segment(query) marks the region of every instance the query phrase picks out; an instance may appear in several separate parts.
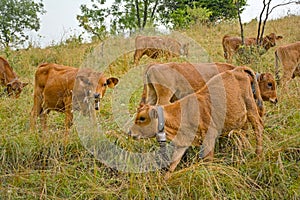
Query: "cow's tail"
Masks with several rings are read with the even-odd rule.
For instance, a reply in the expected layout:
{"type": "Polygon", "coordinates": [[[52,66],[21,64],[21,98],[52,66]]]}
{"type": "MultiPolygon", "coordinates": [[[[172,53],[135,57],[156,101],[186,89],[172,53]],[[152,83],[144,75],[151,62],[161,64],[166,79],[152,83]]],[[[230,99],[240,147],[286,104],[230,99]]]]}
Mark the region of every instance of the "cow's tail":
{"type": "Polygon", "coordinates": [[[260,116],[263,116],[265,111],[263,103],[263,99],[262,99],[260,91],[258,82],[256,76],[256,74],[251,68],[244,66],[240,67],[237,67],[237,70],[241,70],[245,72],[249,75],[251,83],[251,86],[252,92],[256,102],[260,116]]]}
{"type": "Polygon", "coordinates": [[[275,53],[275,76],[277,84],[279,85],[280,81],[279,70],[279,63],[280,59],[278,55],[278,50],[276,50],[275,53]]]}
{"type": "Polygon", "coordinates": [[[225,35],[222,40],[222,44],[224,53],[224,57],[227,61],[228,57],[228,54],[227,49],[225,44],[226,40],[226,38],[231,37],[229,35],[225,35]]]}

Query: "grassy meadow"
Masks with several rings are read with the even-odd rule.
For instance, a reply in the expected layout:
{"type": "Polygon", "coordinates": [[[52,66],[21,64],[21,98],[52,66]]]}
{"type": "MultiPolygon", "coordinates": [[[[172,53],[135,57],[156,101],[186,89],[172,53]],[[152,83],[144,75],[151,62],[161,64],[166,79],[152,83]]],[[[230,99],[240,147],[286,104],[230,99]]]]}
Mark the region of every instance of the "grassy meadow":
{"type": "MultiPolygon", "coordinates": [[[[279,103],[275,105],[265,102],[266,114],[264,118],[264,130],[263,141],[264,151],[262,160],[258,160],[255,154],[255,138],[252,130],[246,130],[247,137],[239,131],[235,131],[228,137],[220,138],[215,153],[215,161],[211,163],[205,163],[198,158],[196,148],[192,148],[176,169],[170,179],[164,180],[164,171],[160,170],[144,173],[130,173],[112,169],[101,162],[83,146],[74,126],[68,136],[64,132],[64,114],[52,112],[48,118],[49,132],[35,131],[30,131],[29,127],[30,113],[33,103],[34,74],[38,65],[44,62],[52,62],[76,67],[80,67],[89,54],[97,47],[99,43],[82,44],[76,40],[70,40],[60,44],[42,49],[34,47],[28,49],[8,52],[8,58],[3,51],[0,55],[7,59],[22,81],[29,82],[28,86],[24,89],[19,99],[12,99],[4,96],[0,96],[0,199],[295,199],[300,199],[300,81],[299,77],[290,82],[288,90],[284,93],[278,88],[279,103]]],[[[227,22],[212,26],[195,26],[181,32],[194,40],[206,50],[213,61],[225,62],[221,42],[224,34],[239,35],[239,27],[237,22],[227,22]]],[[[117,145],[129,151],[136,152],[144,152],[151,151],[156,144],[155,140],[136,141],[128,137],[114,122],[111,105],[113,90],[107,90],[98,116],[107,132],[107,137],[117,145]]],[[[278,46],[300,40],[300,16],[291,16],[267,22],[265,34],[273,32],[283,36],[283,40],[276,42],[278,46]]],[[[274,47],[267,52],[260,57],[253,57],[247,65],[258,72],[270,72],[274,74],[274,47]]],[[[109,76],[115,76],[119,78],[134,66],[133,61],[133,53],[123,56],[111,64],[110,70],[105,72],[109,76]]],[[[141,96],[141,88],[130,96],[129,111],[133,114],[141,96]]],[[[245,36],[256,36],[257,22],[253,21],[245,25],[245,36]]],[[[143,57],[141,63],[153,62],[153,60],[143,57]]],[[[234,64],[241,64],[237,60],[234,64]]]]}

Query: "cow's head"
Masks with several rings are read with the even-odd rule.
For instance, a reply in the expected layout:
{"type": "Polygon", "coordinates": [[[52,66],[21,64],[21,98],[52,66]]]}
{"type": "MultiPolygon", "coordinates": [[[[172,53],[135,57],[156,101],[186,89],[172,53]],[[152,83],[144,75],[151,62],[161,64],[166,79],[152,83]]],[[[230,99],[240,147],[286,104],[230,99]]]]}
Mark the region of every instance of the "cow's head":
{"type": "Polygon", "coordinates": [[[117,84],[119,80],[116,78],[112,77],[107,79],[103,74],[103,73],[94,72],[90,73],[85,73],[85,71],[82,71],[81,74],[76,77],[76,82],[75,87],[73,91],[73,97],[75,97],[77,101],[81,102],[81,110],[82,108],[84,113],[90,111],[89,107],[85,107],[94,102],[94,106],[95,110],[99,110],[99,107],[100,101],[104,95],[107,88],[107,87],[112,88],[117,84]]]}
{"type": "Polygon", "coordinates": [[[20,81],[17,79],[16,79],[12,81],[8,83],[7,82],[6,89],[6,90],[8,94],[8,96],[12,96],[12,95],[16,98],[18,98],[20,96],[20,92],[21,93],[23,88],[27,85],[28,85],[28,83],[24,83],[20,81]]]}
{"type": "Polygon", "coordinates": [[[98,110],[99,110],[99,105],[100,101],[104,95],[106,91],[107,87],[112,88],[114,88],[115,84],[116,86],[119,80],[118,79],[113,77],[109,78],[108,79],[101,74],[99,79],[98,82],[95,92],[93,94],[95,101],[95,109],[98,110]]]}
{"type": "Polygon", "coordinates": [[[180,51],[180,55],[182,56],[186,56],[187,57],[188,56],[189,48],[189,43],[183,43],[185,44],[181,44],[180,51]]]}
{"type": "Polygon", "coordinates": [[[272,47],[276,46],[276,40],[280,40],[284,37],[280,36],[276,36],[276,34],[274,33],[270,33],[270,34],[264,37],[263,40],[263,47],[267,50],[271,48],[272,47]]]}
{"type": "Polygon", "coordinates": [[[151,138],[155,137],[158,130],[158,114],[156,108],[147,104],[138,108],[134,124],[133,125],[130,129],[129,131],[129,135],[136,139],[147,138],[151,138]]]}
{"type": "Polygon", "coordinates": [[[257,75],[257,80],[259,85],[261,96],[264,101],[269,101],[275,104],[276,104],[278,100],[277,101],[276,85],[275,80],[272,74],[270,73],[263,73],[257,75]]]}

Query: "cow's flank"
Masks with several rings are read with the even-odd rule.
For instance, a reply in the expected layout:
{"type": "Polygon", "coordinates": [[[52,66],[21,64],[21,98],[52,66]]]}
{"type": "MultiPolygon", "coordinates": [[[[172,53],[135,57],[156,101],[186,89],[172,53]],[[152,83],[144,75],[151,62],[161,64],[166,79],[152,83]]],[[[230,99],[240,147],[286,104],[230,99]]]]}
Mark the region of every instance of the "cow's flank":
{"type": "MultiPolygon", "coordinates": [[[[262,143],[263,123],[258,111],[256,103],[252,91],[253,87],[258,91],[258,84],[255,78],[255,74],[250,68],[244,67],[237,67],[236,69],[224,72],[213,77],[203,88],[198,91],[170,104],[162,105],[163,113],[165,121],[165,130],[167,138],[172,141],[175,147],[172,156],[169,172],[173,172],[186,150],[191,145],[202,145],[203,149],[202,154],[204,158],[213,159],[215,141],[218,135],[222,133],[230,130],[243,128],[248,120],[251,124],[255,134],[257,143],[256,152],[259,157],[262,153],[262,143]],[[253,78],[253,85],[249,79],[249,75],[253,78]]],[[[138,109],[134,123],[129,132],[129,135],[137,139],[142,138],[148,138],[155,137],[158,130],[157,106],[146,104],[138,109]]]]}
{"type": "Polygon", "coordinates": [[[287,82],[296,77],[296,76],[300,76],[300,42],[295,42],[297,43],[293,43],[278,47],[275,52],[275,75],[278,82],[279,83],[280,82],[285,86],[287,82]],[[279,73],[279,67],[280,63],[282,65],[283,75],[281,79],[280,80],[279,73]]]}
{"type": "Polygon", "coordinates": [[[103,73],[97,72],[90,69],[80,69],[72,67],[55,64],[50,64],[46,63],[39,66],[35,74],[34,97],[34,104],[31,113],[31,128],[34,129],[36,125],[36,121],[37,117],[41,117],[42,124],[44,130],[47,129],[46,122],[47,114],[52,110],[65,113],[65,125],[67,132],[72,123],[73,115],[73,109],[72,102],[74,96],[74,103],[75,101],[74,109],[83,111],[84,115],[91,112],[91,117],[95,120],[95,109],[99,109],[98,103],[103,96],[107,87],[113,88],[118,82],[118,78],[112,78],[106,79],[103,73]],[[93,109],[88,109],[91,104],[93,109]]]}
{"type": "MultiPolygon", "coordinates": [[[[140,106],[147,103],[151,105],[162,105],[166,104],[171,103],[188,95],[199,90],[214,76],[224,71],[231,70],[235,68],[233,65],[225,63],[165,63],[163,64],[153,64],[149,65],[145,71],[144,76],[144,87],[140,104],[140,106]]],[[[262,73],[257,75],[257,80],[259,84],[260,92],[264,101],[270,101],[273,103],[277,103],[277,97],[275,84],[275,80],[271,73],[262,73]]]]}
{"type": "Polygon", "coordinates": [[[0,57],[0,85],[5,87],[5,92],[7,92],[8,96],[13,96],[17,99],[20,95],[22,91],[22,89],[29,83],[24,83],[19,80],[17,75],[9,64],[4,58],[0,57]]]}
{"type": "Polygon", "coordinates": [[[153,59],[156,59],[162,57],[170,58],[175,57],[182,56],[180,55],[187,56],[188,54],[188,44],[182,44],[180,43],[176,40],[168,37],[152,36],[137,36],[135,40],[135,44],[134,63],[137,65],[139,62],[143,55],[147,55],[149,57],[153,59]]]}

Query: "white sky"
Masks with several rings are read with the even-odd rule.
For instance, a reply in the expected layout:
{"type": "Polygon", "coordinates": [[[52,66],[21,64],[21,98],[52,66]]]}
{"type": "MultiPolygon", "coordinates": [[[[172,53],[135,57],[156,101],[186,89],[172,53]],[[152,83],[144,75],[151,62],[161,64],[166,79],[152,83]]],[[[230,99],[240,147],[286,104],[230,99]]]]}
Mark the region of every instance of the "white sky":
{"type": "MultiPolygon", "coordinates": [[[[31,40],[35,42],[38,45],[43,47],[52,44],[56,44],[67,39],[71,35],[78,35],[84,30],[79,27],[79,24],[76,18],[76,15],[81,14],[80,9],[80,5],[84,4],[91,5],[91,0],[43,0],[44,8],[47,12],[41,16],[41,29],[36,33],[32,33],[31,40]]],[[[248,22],[252,19],[257,18],[262,8],[262,0],[248,0],[248,5],[242,14],[242,18],[243,22],[248,22]]],[[[294,4],[289,6],[279,7],[275,9],[269,19],[279,18],[288,14],[296,14],[300,15],[300,6],[294,4]]],[[[285,2],[285,0],[273,0],[271,5],[275,5],[279,3],[285,2]]],[[[114,0],[107,0],[108,3],[114,0]]]]}

